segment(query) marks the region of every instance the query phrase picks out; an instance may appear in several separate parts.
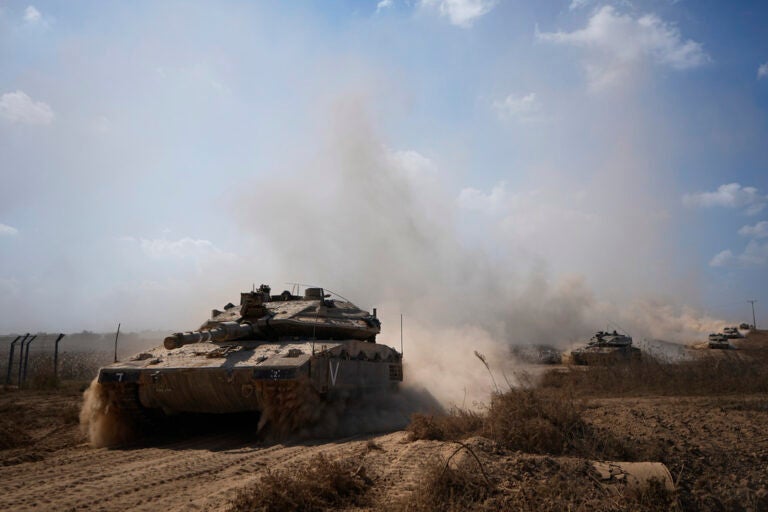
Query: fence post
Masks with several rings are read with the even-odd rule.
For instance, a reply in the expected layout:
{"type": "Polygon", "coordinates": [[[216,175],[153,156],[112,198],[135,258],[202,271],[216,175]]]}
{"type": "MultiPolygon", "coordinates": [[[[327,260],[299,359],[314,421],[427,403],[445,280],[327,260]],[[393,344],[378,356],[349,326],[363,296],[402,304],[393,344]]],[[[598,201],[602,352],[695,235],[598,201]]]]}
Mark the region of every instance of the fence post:
{"type": "Polygon", "coordinates": [[[24,359],[23,372],[22,377],[20,381],[20,387],[26,382],[29,356],[31,342],[34,341],[37,336],[33,336],[27,343],[27,347],[24,355],[24,359]]]}
{"type": "MultiPolygon", "coordinates": [[[[20,348],[20,356],[18,374],[18,386],[20,390],[22,386],[22,375],[24,360],[25,346],[23,341],[20,348]]],[[[38,335],[34,335],[27,341],[26,345],[27,349],[27,354],[29,345],[38,335]]]]}
{"type": "MultiPolygon", "coordinates": [[[[11,343],[10,348],[9,359],[7,371],[6,381],[6,385],[10,385],[11,377],[11,373],[14,353],[15,349],[15,345],[21,337],[20,335],[11,343]]],[[[27,333],[22,340],[22,343],[29,335],[29,333],[27,333]]]]}
{"type": "Polygon", "coordinates": [[[54,380],[57,386],[58,384],[58,351],[59,343],[66,334],[60,333],[57,338],[55,342],[54,359],[54,380]]]}

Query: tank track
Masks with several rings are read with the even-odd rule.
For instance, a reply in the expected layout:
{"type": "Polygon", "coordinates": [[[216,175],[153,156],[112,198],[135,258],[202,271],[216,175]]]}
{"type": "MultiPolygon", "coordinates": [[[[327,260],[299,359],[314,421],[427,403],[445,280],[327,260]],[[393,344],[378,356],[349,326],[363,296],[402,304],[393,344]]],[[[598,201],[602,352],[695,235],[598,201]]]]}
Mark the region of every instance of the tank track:
{"type": "Polygon", "coordinates": [[[138,384],[132,383],[117,384],[112,390],[112,396],[114,404],[120,412],[132,420],[139,429],[143,431],[150,431],[156,427],[158,418],[148,409],[141,405],[139,398],[139,393],[138,384]]]}

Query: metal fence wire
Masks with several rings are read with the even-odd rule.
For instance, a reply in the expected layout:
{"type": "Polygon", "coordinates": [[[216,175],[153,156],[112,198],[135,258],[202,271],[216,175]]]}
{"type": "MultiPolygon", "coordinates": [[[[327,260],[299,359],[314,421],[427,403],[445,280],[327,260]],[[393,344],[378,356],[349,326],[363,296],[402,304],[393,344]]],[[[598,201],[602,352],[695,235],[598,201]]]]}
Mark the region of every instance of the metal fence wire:
{"type": "Polygon", "coordinates": [[[57,333],[20,334],[0,336],[0,383],[12,386],[36,388],[55,386],[60,380],[88,380],[94,377],[99,367],[112,362],[113,357],[110,334],[85,333],[68,336],[57,333]]]}

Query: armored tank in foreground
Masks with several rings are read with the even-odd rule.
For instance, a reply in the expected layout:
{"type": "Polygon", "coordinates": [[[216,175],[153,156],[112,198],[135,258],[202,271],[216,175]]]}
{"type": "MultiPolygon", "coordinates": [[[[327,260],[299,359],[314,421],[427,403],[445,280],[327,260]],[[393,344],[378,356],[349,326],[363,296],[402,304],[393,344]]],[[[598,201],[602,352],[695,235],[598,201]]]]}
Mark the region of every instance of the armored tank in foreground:
{"type": "Polygon", "coordinates": [[[625,334],[621,334],[614,330],[613,332],[598,331],[585,346],[571,351],[571,362],[578,365],[586,365],[609,364],[634,360],[639,360],[641,356],[640,349],[632,346],[632,338],[625,334]]]}
{"type": "Polygon", "coordinates": [[[375,343],[381,327],[375,308],[372,314],[339,297],[334,299],[321,288],[307,288],[302,296],[287,291],[272,296],[270,286],[263,285],[257,290],[241,293],[240,305],[228,304],[221,310],[214,309],[210,318],[196,331],[176,333],[166,337],[162,346],[100,369],[97,378],[101,394],[118,410],[135,420],[180,413],[223,413],[260,412],[259,429],[266,424],[278,424],[284,429],[300,427],[302,422],[313,420],[313,411],[335,395],[346,395],[396,387],[403,378],[402,355],[392,348],[375,343]]]}

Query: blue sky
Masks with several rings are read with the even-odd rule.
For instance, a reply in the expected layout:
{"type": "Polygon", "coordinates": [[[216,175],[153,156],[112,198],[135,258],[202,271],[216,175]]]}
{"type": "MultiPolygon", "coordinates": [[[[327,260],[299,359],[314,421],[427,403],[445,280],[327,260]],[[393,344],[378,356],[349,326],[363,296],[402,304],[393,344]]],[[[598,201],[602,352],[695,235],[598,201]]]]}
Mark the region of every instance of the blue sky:
{"type": "MultiPolygon", "coordinates": [[[[758,299],[758,313],[768,302],[768,125],[768,6],[763,2],[671,1],[590,1],[393,0],[377,2],[0,2],[0,327],[0,331],[107,329],[120,321],[132,328],[190,328],[252,283],[298,281],[324,284],[367,305],[391,302],[393,311],[426,301],[433,316],[465,298],[502,297],[494,312],[537,327],[550,307],[578,301],[579,326],[647,313],[648,323],[671,316],[676,329],[705,330],[708,320],[747,321],[747,299],[758,299]]],[[[495,333],[493,317],[468,319],[495,333]]]]}

